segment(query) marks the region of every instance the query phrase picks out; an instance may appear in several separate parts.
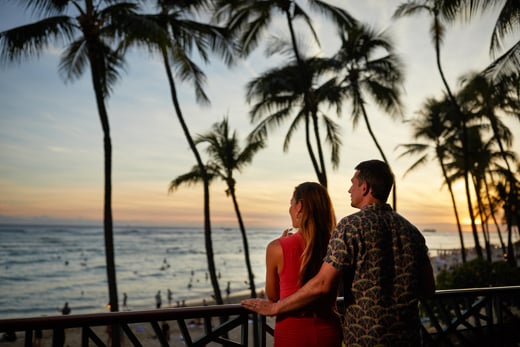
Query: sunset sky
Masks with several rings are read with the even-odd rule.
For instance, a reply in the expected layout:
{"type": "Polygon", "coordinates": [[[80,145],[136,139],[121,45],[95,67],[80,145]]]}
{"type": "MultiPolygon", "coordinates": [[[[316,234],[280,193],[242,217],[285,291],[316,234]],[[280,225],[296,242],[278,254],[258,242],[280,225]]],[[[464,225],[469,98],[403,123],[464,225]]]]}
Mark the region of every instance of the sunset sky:
{"type": "MultiPolygon", "coordinates": [[[[88,73],[78,81],[66,83],[59,77],[58,64],[63,47],[57,45],[37,59],[0,67],[0,223],[101,223],[103,216],[103,136],[88,73]]],[[[113,148],[113,213],[115,225],[131,225],[202,226],[202,186],[184,187],[172,194],[168,194],[169,181],[190,170],[195,161],[173,110],[163,66],[159,58],[137,51],[128,56],[126,70],[107,103],[109,115],[113,148]]],[[[288,209],[293,187],[304,181],[317,181],[304,144],[304,129],[294,138],[287,153],[282,152],[282,140],[288,128],[287,123],[269,135],[269,146],[257,154],[252,164],[237,176],[237,194],[246,225],[252,227],[264,226],[285,228],[289,224],[288,209]]],[[[400,1],[378,0],[352,1],[336,0],[358,19],[390,34],[406,68],[404,101],[406,119],[413,117],[427,97],[442,95],[441,81],[435,63],[434,49],[429,33],[430,17],[407,17],[394,21],[390,18],[400,1]]],[[[413,142],[409,126],[402,121],[395,121],[369,104],[369,116],[376,136],[383,146],[397,179],[398,211],[420,227],[435,227],[440,223],[452,223],[454,219],[448,192],[442,185],[441,173],[435,162],[402,177],[415,158],[399,158],[398,144],[413,142]]],[[[248,59],[229,69],[215,58],[210,66],[202,66],[207,76],[206,91],[212,102],[210,107],[197,106],[190,84],[179,84],[179,97],[184,114],[193,135],[208,131],[211,125],[228,115],[232,127],[244,139],[253,127],[250,123],[244,89],[247,82],[280,62],[280,57],[266,58],[261,47],[248,59]]],[[[442,61],[448,81],[455,91],[462,75],[485,67],[490,63],[489,40],[496,14],[490,13],[469,23],[448,26],[442,50],[442,61]]],[[[350,205],[348,190],[355,165],[360,161],[380,157],[363,123],[352,129],[350,109],[345,106],[341,119],[343,142],[339,169],[335,171],[328,165],[329,189],[338,218],[355,211],[350,205]]],[[[237,223],[230,199],[226,197],[223,183],[214,183],[211,190],[211,212],[213,226],[235,227],[237,223]]],[[[0,6],[0,32],[35,20],[14,2],[1,1],[0,6]]],[[[321,41],[321,50],[314,53],[329,56],[339,48],[335,33],[323,18],[314,12],[314,24],[321,41]]],[[[460,202],[459,208],[464,220],[466,214],[462,183],[454,185],[460,202]]],[[[510,119],[509,124],[515,137],[513,150],[519,153],[519,125],[510,119]]],[[[286,23],[282,20],[272,28],[272,34],[287,35],[286,23]]]]}

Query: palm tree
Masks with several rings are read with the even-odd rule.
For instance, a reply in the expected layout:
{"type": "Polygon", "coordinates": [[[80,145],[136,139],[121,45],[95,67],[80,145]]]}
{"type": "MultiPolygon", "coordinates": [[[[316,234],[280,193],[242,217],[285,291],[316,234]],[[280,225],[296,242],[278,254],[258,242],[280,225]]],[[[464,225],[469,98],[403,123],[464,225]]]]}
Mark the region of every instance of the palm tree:
{"type": "Polygon", "coordinates": [[[205,80],[205,74],[190,56],[195,47],[199,53],[199,57],[205,62],[209,60],[208,55],[210,51],[215,52],[222,56],[228,65],[232,62],[233,52],[225,30],[220,27],[201,22],[195,20],[197,14],[209,12],[211,2],[207,0],[179,1],[173,0],[157,0],[158,14],[152,15],[141,15],[145,18],[152,20],[159,25],[168,35],[171,40],[167,43],[149,38],[144,42],[147,48],[158,51],[163,61],[166,73],[173,105],[178,119],[191,150],[194,154],[203,183],[204,195],[204,232],[206,253],[211,282],[213,287],[215,299],[218,305],[223,303],[215,266],[211,232],[209,184],[210,178],[190,132],[181,108],[172,67],[177,71],[177,77],[182,81],[188,80],[193,83],[198,103],[209,104],[209,99],[205,93],[203,87],[205,80]]]}
{"type": "Polygon", "coordinates": [[[500,79],[513,73],[518,73],[520,65],[520,40],[513,42],[512,46],[497,57],[495,56],[502,51],[504,41],[509,37],[520,31],[518,24],[518,19],[520,16],[520,2],[516,0],[453,0],[451,1],[445,1],[446,12],[452,14],[446,19],[451,20],[455,20],[457,15],[469,19],[487,10],[495,10],[499,8],[498,15],[491,35],[490,44],[490,52],[493,58],[496,58],[484,71],[485,75],[493,77],[493,79],[500,79]]]}
{"type": "MultiPolygon", "coordinates": [[[[233,1],[223,0],[216,0],[216,8],[215,19],[220,20],[226,19],[228,29],[238,37],[242,45],[242,55],[247,56],[259,45],[260,39],[274,19],[277,14],[282,14],[286,19],[290,35],[293,54],[296,60],[299,71],[298,77],[301,84],[306,84],[311,78],[301,55],[294,25],[297,19],[303,20],[310,31],[315,41],[319,46],[319,40],[312,25],[311,19],[303,7],[294,0],[267,0],[263,1],[249,0],[237,0],[233,1]]],[[[320,12],[333,21],[340,31],[353,25],[356,21],[350,14],[339,7],[334,6],[322,1],[308,0],[310,7],[320,12]]],[[[327,177],[324,159],[322,155],[322,151],[318,149],[319,160],[313,159],[314,168],[317,173],[319,182],[326,187],[327,183],[327,177]]],[[[315,107],[311,96],[304,88],[303,97],[304,108],[308,113],[315,107]]],[[[318,127],[315,120],[314,128],[318,127]]],[[[316,146],[321,146],[319,141],[316,146]]],[[[310,113],[306,117],[311,118],[310,113]]]]}
{"type": "MultiPolygon", "coordinates": [[[[117,287],[114,250],[112,204],[112,149],[108,114],[105,102],[119,77],[120,71],[124,66],[124,49],[115,49],[111,44],[122,38],[129,37],[154,36],[160,39],[161,35],[154,26],[143,25],[143,21],[136,16],[139,6],[135,1],[100,1],[86,0],[81,2],[70,0],[25,0],[20,2],[44,18],[33,23],[14,28],[0,33],[0,60],[6,62],[18,62],[31,57],[38,57],[54,42],[64,42],[67,46],[60,60],[59,68],[65,79],[72,81],[80,78],[89,66],[99,116],[104,136],[104,215],[103,219],[110,311],[118,311],[117,287]]],[[[113,329],[112,338],[115,344],[119,344],[119,329],[113,329]]]]}
{"type": "MultiPolygon", "coordinates": [[[[449,99],[452,103],[454,108],[458,115],[459,123],[462,129],[462,142],[464,165],[464,178],[466,198],[473,235],[476,237],[477,233],[475,219],[471,202],[469,179],[469,168],[470,164],[468,160],[468,150],[467,146],[468,134],[466,123],[466,118],[461,109],[446,79],[442,68],[440,54],[440,48],[443,40],[445,29],[442,20],[449,20],[453,18],[453,9],[450,4],[450,1],[436,0],[415,0],[400,4],[394,13],[394,17],[399,17],[426,12],[433,17],[431,29],[432,38],[435,46],[436,62],[439,73],[449,99]]],[[[482,258],[480,247],[477,247],[477,254],[479,258],[482,258]]],[[[475,242],[477,245],[477,238],[475,242]]]]}
{"type": "MultiPolygon", "coordinates": [[[[465,109],[484,124],[488,125],[492,132],[493,143],[497,146],[506,170],[512,173],[504,176],[512,178],[507,187],[512,190],[512,194],[515,195],[516,185],[510,162],[517,160],[506,150],[513,144],[513,136],[510,130],[503,124],[501,117],[506,116],[517,117],[520,110],[519,98],[515,88],[518,88],[518,77],[514,74],[508,77],[504,76],[500,79],[492,80],[480,74],[470,74],[463,77],[463,88],[459,94],[459,97],[465,109]]],[[[514,213],[513,211],[508,211],[507,214],[514,213]]],[[[480,155],[477,159],[481,160],[480,155]]]]}
{"type": "MultiPolygon", "coordinates": [[[[233,175],[235,171],[241,171],[246,165],[251,163],[253,157],[260,149],[264,148],[265,144],[262,140],[249,141],[243,149],[240,148],[239,140],[236,132],[230,133],[228,119],[224,118],[222,122],[213,124],[211,131],[205,134],[199,135],[195,140],[195,144],[207,143],[206,151],[210,157],[210,161],[206,165],[206,170],[212,179],[219,178],[227,184],[226,196],[231,196],[234,208],[238,221],[242,237],[246,264],[248,274],[251,293],[251,297],[256,297],[256,293],[253,270],[251,266],[247,236],[242,216],[240,211],[236,194],[236,181],[233,175]]],[[[193,170],[186,174],[182,175],[171,181],[170,187],[170,191],[175,191],[181,184],[189,184],[200,183],[202,180],[199,167],[195,167],[193,170]]]]}
{"type": "Polygon", "coordinates": [[[61,57],[59,68],[65,79],[72,81],[80,78],[89,65],[98,113],[104,136],[104,233],[110,308],[111,311],[118,311],[117,291],[114,252],[112,206],[111,208],[112,192],[111,178],[112,168],[112,151],[109,122],[106,101],[124,66],[124,50],[116,49],[110,45],[121,38],[147,35],[160,37],[160,33],[155,30],[153,26],[142,27],[143,22],[136,16],[139,7],[135,1],[102,1],[86,0],[81,2],[70,0],[25,0],[20,2],[44,18],[33,23],[17,27],[0,33],[0,60],[4,62],[19,62],[27,58],[38,57],[54,42],[64,42],[67,46],[61,57]]]}
{"type": "Polygon", "coordinates": [[[323,166],[319,164],[311,142],[311,136],[310,121],[312,120],[314,138],[319,157],[323,157],[319,127],[320,118],[326,130],[326,140],[331,148],[331,163],[335,169],[339,164],[339,150],[341,143],[339,132],[339,127],[333,120],[320,110],[320,105],[336,106],[338,113],[341,109],[342,96],[334,76],[325,81],[325,75],[334,68],[334,63],[330,59],[312,58],[303,62],[306,68],[308,78],[302,84],[299,66],[293,60],[286,65],[268,70],[247,84],[246,100],[253,104],[250,113],[252,122],[258,122],[250,137],[264,138],[270,129],[276,128],[289,119],[293,118],[284,140],[283,150],[287,152],[291,140],[301,124],[305,125],[305,138],[308,152],[318,179],[322,184],[326,183],[323,166]],[[308,103],[302,102],[306,95],[312,95],[312,110],[307,109],[308,103]]]}
{"type": "Polygon", "coordinates": [[[466,263],[466,254],[461,224],[451,181],[448,176],[445,159],[449,155],[447,145],[449,138],[449,134],[453,129],[446,114],[451,111],[449,101],[445,100],[439,101],[432,98],[427,100],[423,105],[422,110],[418,112],[419,116],[411,121],[413,132],[413,138],[417,140],[422,140],[425,142],[420,142],[404,144],[399,145],[398,147],[404,147],[404,152],[398,157],[409,156],[420,156],[407,170],[404,175],[421,166],[430,162],[433,158],[437,160],[442,172],[444,178],[444,182],[447,186],[449,191],[454,213],[461,246],[461,252],[462,262],[466,263]],[[427,152],[432,151],[432,153],[427,152]]]}
{"type": "Polygon", "coordinates": [[[481,221],[481,225],[486,247],[488,261],[492,261],[491,249],[488,225],[488,220],[490,216],[495,223],[501,245],[505,254],[505,247],[498,224],[494,215],[496,211],[494,204],[489,197],[490,185],[495,183],[495,174],[501,170],[499,164],[505,155],[509,161],[515,160],[515,153],[507,151],[503,154],[498,148],[495,137],[488,134],[487,128],[487,124],[475,124],[469,128],[470,132],[470,160],[472,164],[470,171],[474,186],[476,205],[476,209],[481,221]]]}
{"type": "MultiPolygon", "coordinates": [[[[383,33],[377,33],[362,23],[351,28],[341,35],[341,47],[334,57],[340,70],[338,74],[342,77],[340,83],[344,97],[352,103],[352,119],[354,128],[358,123],[360,118],[362,117],[371,137],[384,161],[390,164],[372,129],[366,108],[368,97],[372,100],[388,114],[392,117],[402,117],[401,90],[403,79],[402,63],[399,58],[394,52],[393,46],[389,37],[383,33]]],[[[396,209],[396,188],[394,184],[393,191],[393,208],[396,209]]]]}
{"type": "MultiPolygon", "coordinates": [[[[470,152],[472,165],[470,170],[473,180],[475,195],[477,212],[481,222],[482,233],[485,241],[486,251],[488,261],[492,262],[492,256],[489,232],[485,207],[485,191],[488,191],[488,185],[487,180],[492,181],[492,166],[497,157],[501,158],[500,152],[494,151],[495,144],[493,138],[489,139],[483,139],[482,127],[478,126],[474,126],[470,128],[470,152]]],[[[502,240],[500,230],[498,230],[500,240],[502,240]]],[[[493,213],[492,209],[488,212],[493,213]]]]}

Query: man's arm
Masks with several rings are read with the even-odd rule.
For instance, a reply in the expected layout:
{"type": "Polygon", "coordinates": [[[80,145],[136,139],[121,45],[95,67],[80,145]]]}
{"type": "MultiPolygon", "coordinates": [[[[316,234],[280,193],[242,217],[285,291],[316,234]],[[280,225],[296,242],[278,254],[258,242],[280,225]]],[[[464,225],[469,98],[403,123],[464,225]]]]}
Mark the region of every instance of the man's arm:
{"type": "Polygon", "coordinates": [[[323,263],[318,273],[301,288],[291,295],[277,302],[272,302],[260,299],[245,299],[241,303],[244,307],[263,315],[272,316],[296,310],[301,308],[311,303],[321,296],[327,294],[331,291],[336,289],[340,272],[331,265],[327,263],[323,263]]]}

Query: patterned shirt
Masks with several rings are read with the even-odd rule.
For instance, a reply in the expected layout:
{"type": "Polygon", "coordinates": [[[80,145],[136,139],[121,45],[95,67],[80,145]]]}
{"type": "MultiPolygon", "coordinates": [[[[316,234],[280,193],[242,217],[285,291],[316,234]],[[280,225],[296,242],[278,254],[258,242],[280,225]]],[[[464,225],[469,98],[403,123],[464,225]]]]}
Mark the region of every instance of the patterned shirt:
{"type": "Polygon", "coordinates": [[[344,273],[345,287],[351,290],[345,293],[346,310],[343,323],[344,339],[346,346],[420,346],[420,323],[418,315],[418,289],[421,272],[425,265],[429,262],[428,253],[424,238],[415,226],[391,209],[388,204],[373,204],[364,207],[358,212],[343,218],[332,235],[325,261],[344,273]]]}

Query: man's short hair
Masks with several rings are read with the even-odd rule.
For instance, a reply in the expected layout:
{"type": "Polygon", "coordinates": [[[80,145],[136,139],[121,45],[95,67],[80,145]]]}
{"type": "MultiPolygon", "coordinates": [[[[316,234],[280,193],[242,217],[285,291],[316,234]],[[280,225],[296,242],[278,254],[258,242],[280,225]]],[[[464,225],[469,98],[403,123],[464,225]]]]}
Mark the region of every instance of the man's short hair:
{"type": "Polygon", "coordinates": [[[389,166],[384,161],[378,160],[367,160],[359,163],[355,168],[358,172],[358,181],[367,183],[372,192],[372,196],[382,202],[386,202],[394,183],[394,176],[389,166]]]}

